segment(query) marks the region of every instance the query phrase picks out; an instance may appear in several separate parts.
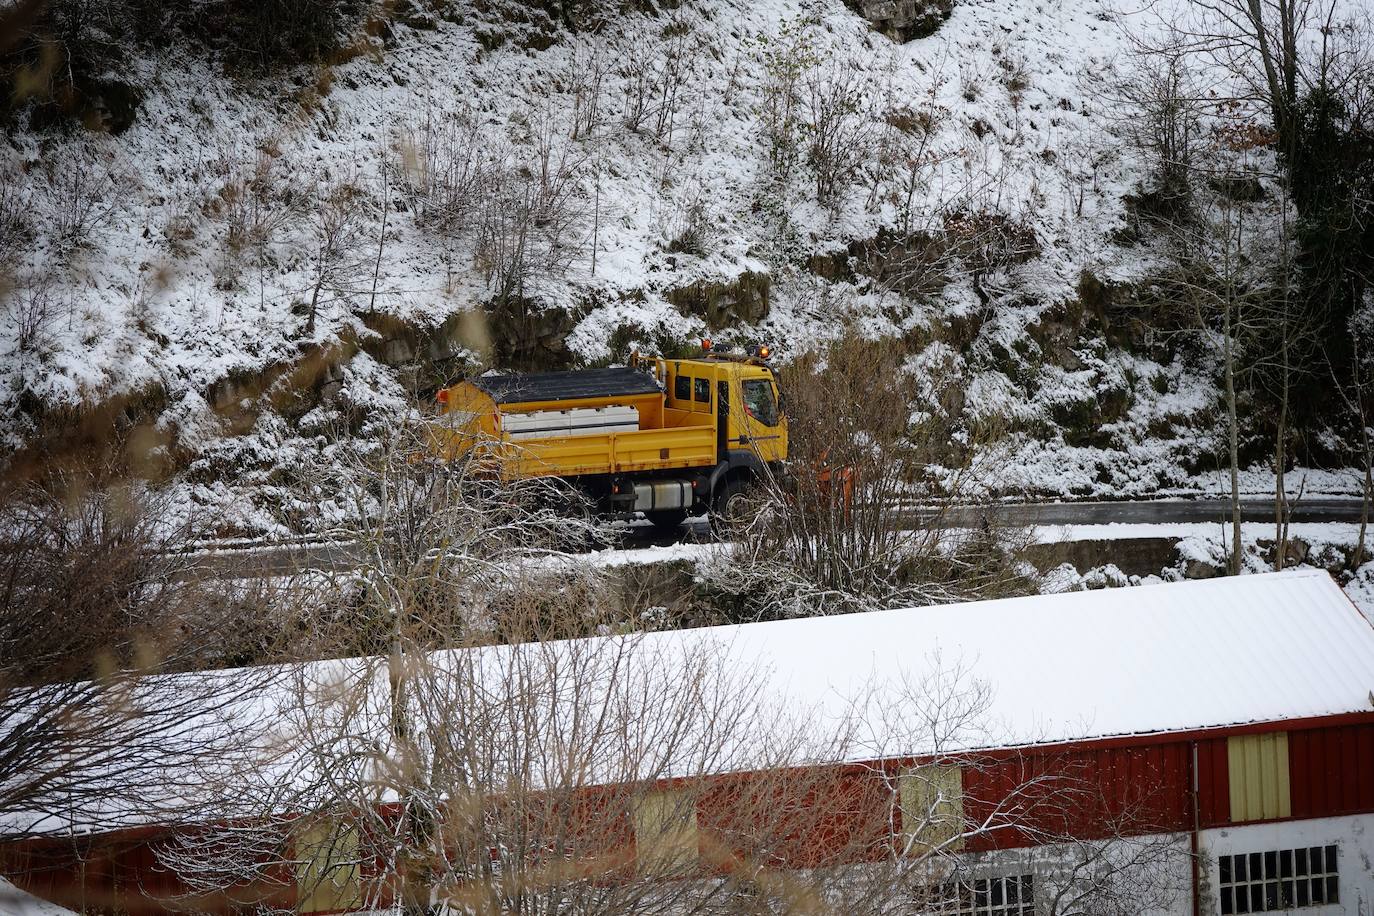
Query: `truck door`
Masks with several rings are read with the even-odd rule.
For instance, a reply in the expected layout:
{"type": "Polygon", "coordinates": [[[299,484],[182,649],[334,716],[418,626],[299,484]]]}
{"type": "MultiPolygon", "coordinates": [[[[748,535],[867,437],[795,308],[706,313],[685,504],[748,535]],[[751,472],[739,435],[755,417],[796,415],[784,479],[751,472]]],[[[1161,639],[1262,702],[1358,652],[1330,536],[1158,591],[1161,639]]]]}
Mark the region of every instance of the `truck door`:
{"type": "Polygon", "coordinates": [[[711,396],[712,386],[705,367],[698,364],[689,363],[686,369],[680,362],[675,364],[668,389],[669,405],[676,409],[697,413],[710,414],[712,410],[711,396]]]}
{"type": "Polygon", "coordinates": [[[785,457],[786,441],[786,425],[780,411],[776,390],[771,379],[762,377],[743,379],[740,383],[742,414],[739,419],[740,437],[765,462],[775,461],[785,457]]]}
{"type": "Polygon", "coordinates": [[[675,363],[667,389],[670,406],[682,410],[692,410],[692,379],[690,374],[683,372],[681,363],[675,363]]]}
{"type": "Polygon", "coordinates": [[[730,400],[730,383],[723,379],[717,382],[717,455],[718,461],[726,461],[731,444],[730,400]]]}

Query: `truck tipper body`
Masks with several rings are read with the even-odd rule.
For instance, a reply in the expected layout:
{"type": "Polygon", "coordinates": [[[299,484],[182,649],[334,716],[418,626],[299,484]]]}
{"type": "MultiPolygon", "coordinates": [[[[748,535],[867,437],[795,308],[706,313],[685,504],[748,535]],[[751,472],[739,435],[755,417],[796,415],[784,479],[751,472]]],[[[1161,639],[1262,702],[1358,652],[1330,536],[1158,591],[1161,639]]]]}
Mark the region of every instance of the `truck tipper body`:
{"type": "Polygon", "coordinates": [[[756,481],[779,470],[787,455],[787,424],[775,373],[759,354],[733,355],[706,351],[701,358],[636,360],[630,367],[482,376],[439,391],[441,447],[451,456],[478,453],[504,478],[557,477],[575,484],[605,512],[642,512],[657,524],[676,525],[690,513],[711,510],[722,513],[756,481]]]}

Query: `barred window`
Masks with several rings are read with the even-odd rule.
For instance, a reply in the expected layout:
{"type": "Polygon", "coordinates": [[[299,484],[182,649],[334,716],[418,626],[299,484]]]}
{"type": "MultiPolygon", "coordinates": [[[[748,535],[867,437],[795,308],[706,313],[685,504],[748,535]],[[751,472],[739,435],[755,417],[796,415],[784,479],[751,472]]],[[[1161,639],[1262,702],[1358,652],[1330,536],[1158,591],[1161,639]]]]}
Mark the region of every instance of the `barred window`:
{"type": "Polygon", "coordinates": [[[1035,916],[1033,875],[1026,875],[970,879],[954,882],[947,882],[927,889],[929,896],[924,911],[932,916],[1035,916]]]}
{"type": "Polygon", "coordinates": [[[1336,845],[1322,846],[1218,856],[1220,912],[1225,915],[1263,912],[1340,903],[1336,845]]]}

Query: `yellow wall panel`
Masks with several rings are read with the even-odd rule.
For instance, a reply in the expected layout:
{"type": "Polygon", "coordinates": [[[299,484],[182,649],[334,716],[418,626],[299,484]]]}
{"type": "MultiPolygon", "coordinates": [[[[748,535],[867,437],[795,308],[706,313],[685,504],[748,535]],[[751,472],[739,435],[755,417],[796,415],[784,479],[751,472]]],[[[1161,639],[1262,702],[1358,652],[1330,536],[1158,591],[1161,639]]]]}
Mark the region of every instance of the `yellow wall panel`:
{"type": "Polygon", "coordinates": [[[1291,817],[1290,785],[1287,732],[1238,736],[1228,738],[1228,768],[1232,823],[1291,817]]]}
{"type": "Polygon", "coordinates": [[[362,903],[358,862],[359,846],[356,832],[337,828],[329,824],[318,824],[303,832],[297,839],[297,878],[300,898],[297,910],[302,913],[333,913],[355,909],[362,903]]]}
{"type": "Polygon", "coordinates": [[[936,848],[953,850],[961,848],[964,823],[962,796],[962,772],[958,766],[933,764],[916,767],[903,772],[899,777],[898,789],[902,820],[902,833],[912,855],[922,855],[936,848]]]}
{"type": "Polygon", "coordinates": [[[638,859],[641,870],[660,874],[694,866],[698,857],[697,821],[693,796],[685,791],[664,790],[649,793],[634,803],[632,813],[638,859]]]}

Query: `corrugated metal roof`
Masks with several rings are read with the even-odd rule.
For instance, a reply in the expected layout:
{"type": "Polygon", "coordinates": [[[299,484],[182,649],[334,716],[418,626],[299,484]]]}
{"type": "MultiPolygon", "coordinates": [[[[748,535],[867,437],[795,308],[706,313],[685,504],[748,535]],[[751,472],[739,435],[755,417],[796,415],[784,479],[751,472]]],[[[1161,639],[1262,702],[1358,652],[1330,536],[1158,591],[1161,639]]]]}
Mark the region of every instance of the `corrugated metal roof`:
{"type": "Polygon", "coordinates": [[[646,372],[629,367],[620,367],[511,375],[488,375],[471,379],[472,384],[492,397],[497,404],[543,401],[550,401],[652,394],[660,391],[654,379],[646,372]]]}
{"type": "MultiPolygon", "coordinates": [[[[799,706],[838,711],[837,700],[873,684],[876,703],[902,704],[914,685],[952,684],[955,691],[981,681],[988,691],[987,708],[977,732],[953,742],[968,747],[1006,746],[1197,729],[1374,711],[1374,630],[1325,571],[1301,571],[756,624],[655,636],[660,639],[724,639],[738,664],[771,669],[774,682],[799,706]]],[[[875,718],[869,727],[881,750],[916,754],[931,751],[875,718]]]]}
{"type": "MultiPolygon", "coordinates": [[[[659,686],[708,678],[703,696],[736,688],[713,681],[743,675],[741,702],[780,722],[797,721],[822,738],[842,721],[847,739],[824,750],[831,760],[877,759],[1217,728],[1374,711],[1374,629],[1324,571],[1294,572],[732,626],[623,635],[519,646],[490,646],[433,653],[434,669],[473,672],[491,704],[521,709],[520,727],[543,739],[590,711],[654,715],[659,686]],[[565,682],[570,668],[592,672],[585,689],[573,690],[565,682]],[[712,667],[688,667],[706,657],[712,667]]],[[[209,743],[251,733],[285,756],[262,764],[265,779],[285,779],[319,764],[306,752],[294,758],[291,734],[318,690],[328,701],[346,683],[368,695],[385,696],[388,669],[380,659],[344,659],[273,667],[279,679],[253,697],[230,703],[224,713],[205,719],[209,743]]],[[[658,776],[697,773],[702,763],[669,752],[642,762],[658,776]]],[[[385,736],[391,707],[382,701],[360,713],[351,727],[385,736]]],[[[66,812],[16,812],[33,830],[76,828],[66,812]]],[[[130,825],[157,820],[155,809],[122,810],[116,805],[100,822],[130,825]]],[[[626,778],[615,758],[583,775],[587,781],[626,778]]],[[[726,757],[735,769],[753,769],[753,746],[732,747],[726,757]]],[[[153,694],[184,689],[181,675],[146,679],[153,694]]],[[[231,692],[244,673],[224,670],[201,676],[231,692]]],[[[188,764],[168,759],[169,775],[188,764]]],[[[196,784],[182,773],[178,787],[196,784]]]]}

